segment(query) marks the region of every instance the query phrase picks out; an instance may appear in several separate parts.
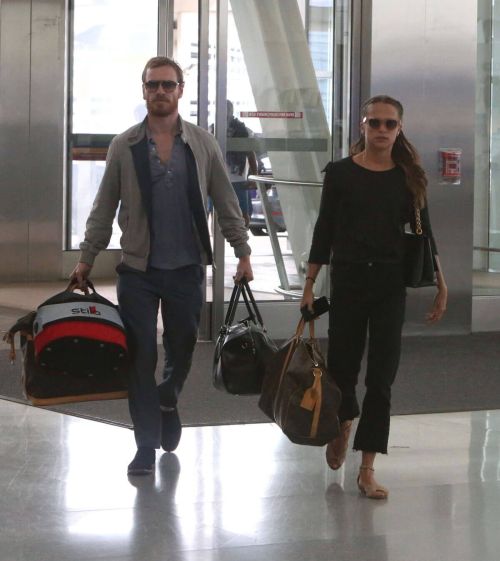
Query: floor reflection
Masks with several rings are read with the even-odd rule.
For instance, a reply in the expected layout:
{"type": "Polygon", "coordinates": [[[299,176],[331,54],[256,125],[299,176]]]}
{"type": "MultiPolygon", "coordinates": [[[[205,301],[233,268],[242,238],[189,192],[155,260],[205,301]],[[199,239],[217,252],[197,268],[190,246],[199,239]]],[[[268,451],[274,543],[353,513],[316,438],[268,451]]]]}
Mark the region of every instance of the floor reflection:
{"type": "Polygon", "coordinates": [[[126,467],[136,448],[131,430],[0,400],[0,457],[2,461],[0,473],[0,561],[97,561],[312,561],[497,561],[500,548],[500,411],[393,417],[388,456],[377,458],[377,478],[390,489],[389,501],[371,501],[361,496],[355,485],[360,456],[350,451],[344,466],[334,473],[325,464],[323,448],[292,445],[273,424],[186,428],[176,454],[158,454],[154,477],[126,477],[126,467]]]}

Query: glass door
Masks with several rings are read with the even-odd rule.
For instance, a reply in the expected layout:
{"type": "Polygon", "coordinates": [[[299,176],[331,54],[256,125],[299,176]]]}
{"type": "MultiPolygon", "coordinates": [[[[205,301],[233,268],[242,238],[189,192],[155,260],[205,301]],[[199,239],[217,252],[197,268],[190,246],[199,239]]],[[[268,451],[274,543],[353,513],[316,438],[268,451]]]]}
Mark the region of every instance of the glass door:
{"type": "MultiPolygon", "coordinates": [[[[114,135],[123,131],[144,118],[145,110],[141,90],[141,74],[146,60],[156,54],[158,41],[158,0],[141,0],[141,9],[137,10],[138,2],[123,2],[119,0],[73,0],[71,14],[71,38],[69,116],[70,129],[68,137],[70,142],[69,191],[69,230],[67,238],[68,249],[77,249],[83,237],[87,217],[104,172],[106,154],[110,142],[114,135]]],[[[109,249],[119,248],[119,230],[116,223],[109,249]]]]}
{"type": "MultiPolygon", "coordinates": [[[[183,97],[179,103],[179,110],[185,120],[198,124],[198,0],[137,0],[125,2],[121,0],[73,0],[71,17],[70,114],[70,187],[69,194],[70,204],[68,245],[70,249],[77,249],[83,237],[86,220],[103,174],[108,146],[112,137],[144,119],[146,110],[141,88],[141,74],[146,61],[157,54],[167,54],[177,60],[183,69],[186,83],[183,97]]],[[[118,249],[120,233],[116,223],[109,249],[118,249]]]]}
{"type": "MultiPolygon", "coordinates": [[[[166,54],[176,59],[184,70],[186,84],[179,108],[183,118],[213,131],[227,156],[228,168],[248,224],[255,278],[253,289],[258,300],[282,307],[290,303],[296,311],[296,299],[301,291],[308,252],[321,194],[322,169],[329,160],[346,154],[349,139],[351,0],[147,0],[123,2],[119,0],[73,0],[69,153],[68,249],[77,249],[91,205],[104,169],[104,161],[111,137],[145,117],[140,78],[145,60],[157,54],[166,54]],[[236,120],[242,135],[232,134],[236,120]],[[259,182],[247,179],[258,174],[259,182]]],[[[218,269],[207,271],[207,299],[200,332],[203,339],[217,333],[232,286],[236,260],[216,227],[212,231],[218,269]]],[[[328,293],[327,272],[316,284],[318,295],[328,293]]],[[[115,228],[110,248],[119,248],[119,230],[115,228]]]]}
{"type": "MultiPolygon", "coordinates": [[[[141,74],[147,59],[157,55],[166,55],[175,59],[183,69],[185,81],[184,94],[179,103],[179,112],[185,120],[207,128],[208,54],[208,0],[87,0],[72,0],[70,14],[70,72],[68,108],[69,140],[67,227],[66,245],[68,250],[77,250],[84,235],[86,221],[103,175],[108,147],[114,136],[144,119],[146,111],[141,88],[141,74]],[[205,32],[199,32],[202,25],[205,32]]],[[[113,278],[117,252],[105,251],[98,258],[100,272],[113,278]]],[[[210,302],[203,309],[200,336],[203,340],[210,337],[210,302]]],[[[119,249],[120,230],[115,220],[109,250],[119,249]]],[[[207,289],[207,301],[211,302],[212,290],[208,282],[207,289]]]]}
{"type": "MultiPolygon", "coordinates": [[[[243,0],[227,0],[227,16],[219,21],[219,37],[218,64],[225,69],[225,80],[218,81],[215,106],[224,116],[218,123],[226,136],[217,135],[226,152],[226,161],[232,182],[248,224],[255,279],[252,286],[256,299],[281,312],[268,316],[282,318],[287,302],[297,309],[297,299],[301,295],[309,249],[321,195],[322,170],[330,159],[347,155],[349,134],[350,48],[351,2],[347,0],[243,0]],[[260,176],[257,182],[249,177],[260,176]]],[[[224,248],[224,278],[215,279],[215,301],[228,299],[232,288],[236,261],[227,243],[224,248]]],[[[316,284],[316,295],[329,293],[326,267],[316,284]]]]}

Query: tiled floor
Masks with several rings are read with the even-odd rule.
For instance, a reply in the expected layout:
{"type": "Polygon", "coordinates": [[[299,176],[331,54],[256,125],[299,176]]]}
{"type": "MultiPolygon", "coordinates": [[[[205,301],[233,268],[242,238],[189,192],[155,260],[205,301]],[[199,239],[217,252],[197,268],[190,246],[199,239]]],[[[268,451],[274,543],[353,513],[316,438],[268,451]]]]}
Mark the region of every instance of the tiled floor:
{"type": "Polygon", "coordinates": [[[127,478],[125,469],[135,450],[131,430],[0,400],[0,561],[286,561],[498,561],[500,548],[500,411],[393,417],[389,456],[377,460],[377,476],[391,491],[388,502],[371,501],[360,496],[354,484],[359,458],[350,452],[345,467],[335,474],[324,465],[324,450],[293,445],[271,424],[186,428],[176,454],[158,454],[155,477],[127,478]]]}
{"type": "MultiPolygon", "coordinates": [[[[269,424],[186,428],[176,454],[158,454],[155,477],[127,478],[126,467],[135,452],[132,432],[126,429],[0,400],[0,561],[404,561],[498,561],[500,557],[500,411],[393,417],[389,456],[377,459],[377,477],[391,489],[388,502],[369,501],[358,494],[355,482],[359,457],[350,452],[345,467],[335,474],[324,463],[324,449],[300,447],[289,443],[276,427],[269,424]]],[[[20,309],[29,310],[65,286],[66,282],[2,284],[0,294],[0,330],[11,326],[20,309]]],[[[99,283],[99,292],[115,301],[114,282],[99,283]]]]}

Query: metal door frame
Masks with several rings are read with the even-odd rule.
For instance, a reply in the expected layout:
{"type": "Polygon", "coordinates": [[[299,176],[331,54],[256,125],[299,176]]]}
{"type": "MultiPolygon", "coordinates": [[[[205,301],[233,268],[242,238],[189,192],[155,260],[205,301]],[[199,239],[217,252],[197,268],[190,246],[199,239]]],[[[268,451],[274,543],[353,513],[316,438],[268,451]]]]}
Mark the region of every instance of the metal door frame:
{"type": "MultiPolygon", "coordinates": [[[[350,42],[346,50],[341,41],[333,41],[334,79],[334,91],[332,113],[334,123],[339,122],[350,110],[350,131],[357,132],[360,100],[368,96],[371,43],[371,0],[335,0],[334,34],[345,33],[340,24],[347,6],[350,19],[350,42]],[[347,65],[347,78],[335,69],[347,65]],[[344,79],[348,79],[349,87],[342,88],[344,79]]],[[[227,55],[228,49],[228,20],[229,0],[198,0],[198,15],[199,19],[198,36],[199,49],[198,60],[198,125],[208,130],[208,109],[209,41],[210,9],[216,8],[216,111],[215,134],[222,151],[226,150],[226,139],[227,55]]],[[[225,262],[224,239],[219,229],[214,227],[214,266],[213,271],[212,302],[205,301],[202,309],[199,333],[200,340],[212,340],[218,332],[224,316],[224,276],[225,262]]],[[[182,0],[158,0],[158,54],[172,56],[174,32],[174,2],[182,0]]],[[[270,318],[282,319],[288,313],[293,315],[297,305],[295,301],[273,301],[260,304],[270,318]]],[[[106,270],[111,270],[116,263],[118,252],[111,250],[103,252],[100,265],[106,270]]],[[[63,270],[73,266],[74,251],[64,251],[63,256],[63,270]]],[[[333,141],[331,158],[340,157],[338,147],[333,141]]]]}
{"type": "MultiPolygon", "coordinates": [[[[346,0],[350,13],[348,56],[333,40],[334,80],[334,92],[332,112],[334,117],[334,123],[345,116],[346,111],[350,111],[349,120],[349,140],[353,131],[355,135],[358,129],[360,101],[368,96],[370,69],[371,37],[371,0],[346,0]],[[347,64],[343,74],[336,71],[336,65],[347,64]],[[348,88],[342,87],[345,78],[348,82],[348,88]]],[[[228,27],[228,0],[217,0],[217,57],[216,62],[217,74],[216,97],[216,137],[223,153],[226,145],[226,114],[228,27]]],[[[214,251],[215,265],[213,279],[213,302],[205,304],[207,315],[203,324],[204,330],[202,337],[206,339],[213,339],[218,332],[223,321],[225,305],[224,298],[224,239],[218,228],[214,228],[214,251]]],[[[284,325],[289,328],[295,317],[298,304],[296,300],[289,301],[260,302],[259,305],[264,311],[267,318],[276,318],[276,325],[266,325],[277,338],[288,337],[291,333],[282,333],[284,325]]],[[[346,4],[339,1],[334,3],[334,33],[339,33],[338,23],[341,16],[341,8],[346,4]]],[[[200,0],[200,18],[204,17],[204,9],[208,9],[208,0],[200,0]]],[[[318,326],[320,336],[326,336],[327,322],[321,322],[318,326]]],[[[208,78],[208,63],[203,75],[199,77],[201,86],[208,78]]],[[[331,158],[340,157],[333,142],[331,158]]],[[[199,97],[199,112],[204,103],[209,101],[199,97]]],[[[200,25],[200,39],[203,32],[200,25]]],[[[203,45],[200,41],[200,53],[203,45]]]]}
{"type": "MultiPolygon", "coordinates": [[[[209,63],[209,26],[210,0],[198,0],[198,105],[197,109],[198,119],[197,125],[208,130],[208,114],[209,94],[208,85],[209,63]]],[[[174,31],[174,3],[181,0],[159,0],[158,55],[173,57],[174,31]]],[[[223,266],[222,268],[222,280],[216,273],[216,268],[214,268],[213,282],[213,302],[206,301],[206,278],[203,284],[203,293],[205,297],[201,312],[198,336],[200,340],[212,340],[212,334],[216,332],[213,326],[215,322],[222,322],[222,318],[213,311],[219,308],[213,304],[217,297],[217,292],[215,287],[221,284],[222,288],[222,302],[224,298],[223,285],[223,266]]],[[[214,258],[216,262],[224,263],[224,241],[219,231],[215,227],[214,238],[214,258]]],[[[217,53],[228,43],[222,39],[227,35],[227,26],[223,26],[223,16],[217,17],[219,30],[217,34],[217,53]]],[[[218,14],[225,14],[227,21],[227,0],[225,0],[225,6],[219,2],[217,9],[218,14]]],[[[218,62],[217,79],[218,83],[226,73],[226,68],[219,68],[218,62]]],[[[224,149],[225,143],[225,116],[223,138],[218,138],[221,148],[224,149]]],[[[219,102],[217,106],[217,115],[221,114],[219,102]]],[[[220,130],[219,122],[216,122],[216,130],[220,130]]],[[[225,111],[225,101],[222,109],[225,111]]],[[[219,88],[217,94],[219,100],[219,88]]]]}

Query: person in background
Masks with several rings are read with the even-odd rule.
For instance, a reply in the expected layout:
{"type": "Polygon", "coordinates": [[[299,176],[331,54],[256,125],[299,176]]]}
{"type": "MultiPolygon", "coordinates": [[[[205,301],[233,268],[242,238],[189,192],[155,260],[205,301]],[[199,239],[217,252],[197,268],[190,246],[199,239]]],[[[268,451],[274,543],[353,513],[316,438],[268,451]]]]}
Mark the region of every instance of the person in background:
{"type": "Polygon", "coordinates": [[[330,263],[331,279],[331,295],[329,323],[328,369],[342,392],[342,401],[339,413],[340,435],[327,445],[326,458],[329,466],[337,471],[345,460],[353,419],[360,416],[353,447],[363,453],[357,481],[362,495],[374,499],[386,499],[389,491],[374,479],[374,462],[377,453],[387,453],[390,422],[391,390],[399,365],[402,327],[404,322],[406,291],[403,272],[405,224],[410,223],[415,229],[415,204],[420,208],[423,231],[430,237],[437,276],[437,293],[427,319],[430,324],[441,319],[447,306],[447,287],[438,256],[427,209],[426,178],[415,149],[403,134],[403,108],[400,102],[388,96],[380,95],[367,100],[362,107],[361,138],[352,147],[350,156],[327,165],[319,214],[314,230],[301,306],[311,309],[314,298],[313,285],[322,265],[330,263]],[[356,386],[368,331],[366,390],[361,412],[356,397],[356,386]]]}
{"type": "MultiPolygon", "coordinates": [[[[252,212],[251,190],[256,188],[255,183],[247,180],[248,175],[258,175],[258,166],[256,156],[253,151],[227,150],[225,160],[229,177],[237,197],[242,214],[247,228],[249,227],[250,219],[252,212]]],[[[253,134],[245,125],[245,124],[234,116],[234,110],[233,103],[227,99],[227,138],[248,138],[253,134]]],[[[209,200],[208,213],[212,211],[211,203],[209,200]]],[[[214,134],[214,128],[211,124],[210,130],[214,134]]]]}
{"type": "Polygon", "coordinates": [[[120,312],[127,331],[131,360],[129,404],[138,452],[128,467],[128,475],[151,474],[154,468],[156,449],[160,447],[169,452],[175,450],[180,440],[182,427],[177,407],[178,398],[190,368],[198,329],[203,298],[204,265],[213,263],[212,252],[205,209],[207,196],[211,197],[217,211],[219,227],[239,259],[234,281],[253,278],[247,232],[237,199],[227,174],[224,160],[215,138],[209,132],[183,120],[178,113],[178,100],[182,97],[184,84],[182,68],[169,57],[154,57],[147,62],[142,75],[142,90],[148,114],[143,121],[114,138],[109,148],[105,172],[86,225],[85,239],[80,245],[80,259],[70,277],[83,289],[98,253],[107,247],[112,233],[112,222],[119,206],[118,221],[121,231],[122,260],[117,269],[118,275],[117,292],[120,312]],[[157,356],[157,323],[159,307],[163,318],[165,359],[162,382],[157,386],[155,379],[157,356]]]}

